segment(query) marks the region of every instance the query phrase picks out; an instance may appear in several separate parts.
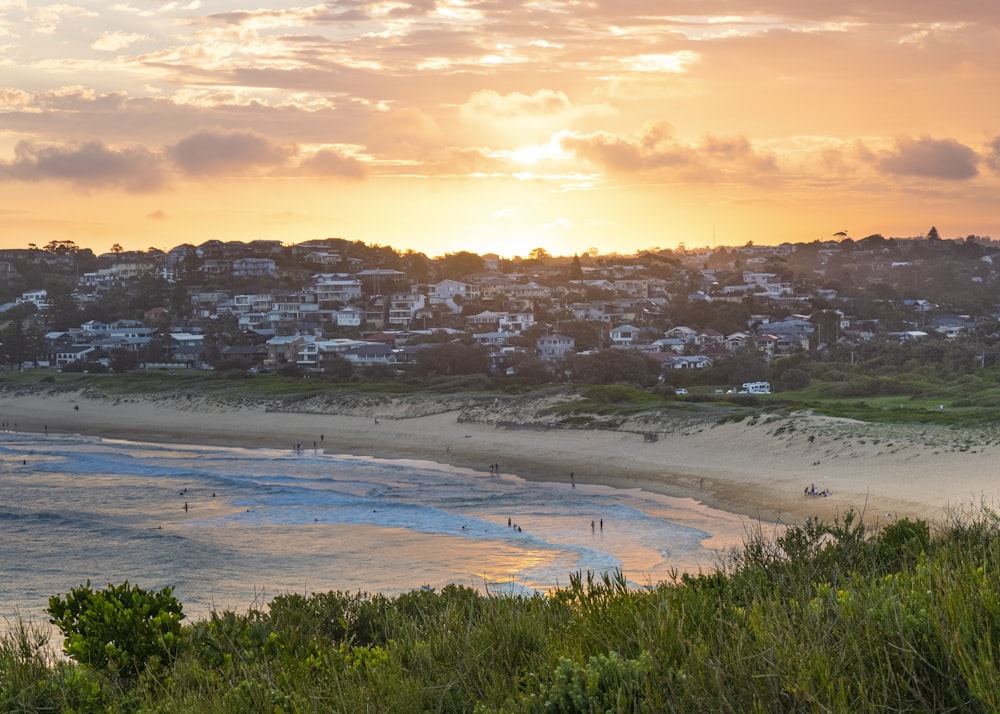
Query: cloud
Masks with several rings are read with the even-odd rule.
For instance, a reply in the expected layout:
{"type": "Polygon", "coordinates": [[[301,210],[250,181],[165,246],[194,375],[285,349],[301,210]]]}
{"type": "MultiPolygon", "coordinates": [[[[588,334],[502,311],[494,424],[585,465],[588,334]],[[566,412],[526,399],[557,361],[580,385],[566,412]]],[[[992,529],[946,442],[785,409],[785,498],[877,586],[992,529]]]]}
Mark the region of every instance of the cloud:
{"type": "Polygon", "coordinates": [[[759,151],[743,136],[726,137],[706,136],[700,144],[686,144],[676,139],[672,126],[665,122],[657,121],[648,124],[633,136],[627,137],[601,131],[590,134],[564,132],[559,138],[560,145],[565,149],[611,173],[640,173],[669,171],[688,180],[700,181],[743,176],[746,180],[762,175],[778,173],[777,159],[771,154],[759,151]]]}
{"type": "Polygon", "coordinates": [[[918,139],[901,138],[896,140],[894,150],[880,153],[877,159],[877,168],[884,173],[948,180],[966,180],[976,177],[979,173],[977,166],[978,156],[973,149],[953,139],[935,139],[925,136],[918,139]]]}
{"type": "Polygon", "coordinates": [[[115,52],[128,47],[137,42],[147,39],[146,35],[134,33],[127,33],[116,31],[114,32],[104,33],[98,40],[91,44],[92,49],[111,52],[115,52]]]}
{"type": "Polygon", "coordinates": [[[150,192],[163,187],[167,180],[161,156],[142,148],[112,149],[97,141],[61,146],[20,142],[15,148],[15,159],[8,163],[0,162],[0,180],[12,180],[30,182],[52,180],[70,182],[76,189],[86,191],[93,188],[117,187],[130,192],[150,192]]]}
{"type": "Polygon", "coordinates": [[[357,179],[366,178],[368,171],[366,165],[357,159],[332,150],[325,149],[317,152],[300,163],[300,169],[305,175],[328,177],[339,177],[357,179]]]}
{"type": "Polygon", "coordinates": [[[573,228],[573,223],[568,219],[561,217],[547,223],[541,225],[541,229],[548,231],[565,231],[573,228]]]}
{"type": "Polygon", "coordinates": [[[986,165],[995,172],[1000,173],[1000,136],[993,139],[987,146],[987,149],[984,158],[986,165]]]}
{"type": "Polygon", "coordinates": [[[548,116],[561,113],[571,109],[571,104],[564,93],[543,88],[530,95],[514,92],[504,95],[492,90],[476,91],[461,108],[463,113],[475,115],[485,115],[491,118],[504,118],[548,116]]]}
{"type": "Polygon", "coordinates": [[[439,146],[445,136],[434,117],[430,114],[414,107],[405,107],[375,114],[370,122],[367,142],[369,149],[405,157],[423,156],[431,148],[439,146]]]}
{"type": "Polygon", "coordinates": [[[633,173],[668,167],[673,167],[693,164],[694,158],[692,152],[674,141],[672,127],[664,122],[655,122],[648,125],[634,137],[627,138],[603,131],[587,134],[565,133],[560,139],[560,144],[566,149],[575,153],[580,157],[613,172],[633,173]]]}
{"type": "Polygon", "coordinates": [[[284,166],[295,152],[294,148],[279,145],[260,135],[249,131],[238,131],[228,132],[213,130],[203,130],[185,138],[168,150],[179,170],[191,176],[216,176],[230,174],[248,174],[284,166]]]}
{"type": "Polygon", "coordinates": [[[167,220],[167,214],[162,210],[158,209],[149,213],[145,216],[147,220],[159,222],[167,220]]]}

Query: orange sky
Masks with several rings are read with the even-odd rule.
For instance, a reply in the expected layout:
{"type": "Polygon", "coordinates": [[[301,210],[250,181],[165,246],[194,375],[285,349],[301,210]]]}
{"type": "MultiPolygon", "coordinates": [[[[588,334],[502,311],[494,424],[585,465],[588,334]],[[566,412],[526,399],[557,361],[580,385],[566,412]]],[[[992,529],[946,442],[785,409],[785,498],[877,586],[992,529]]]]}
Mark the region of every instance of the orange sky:
{"type": "Polygon", "coordinates": [[[437,255],[463,250],[524,256],[538,246],[553,254],[701,246],[827,239],[837,232],[916,237],[936,225],[943,237],[1000,234],[1000,3],[993,0],[845,0],[480,0],[346,1],[298,5],[272,0],[136,0],[45,3],[0,0],[0,248],[69,239],[100,254],[115,244],[140,249],[219,239],[300,241],[332,235],[437,255]]]}

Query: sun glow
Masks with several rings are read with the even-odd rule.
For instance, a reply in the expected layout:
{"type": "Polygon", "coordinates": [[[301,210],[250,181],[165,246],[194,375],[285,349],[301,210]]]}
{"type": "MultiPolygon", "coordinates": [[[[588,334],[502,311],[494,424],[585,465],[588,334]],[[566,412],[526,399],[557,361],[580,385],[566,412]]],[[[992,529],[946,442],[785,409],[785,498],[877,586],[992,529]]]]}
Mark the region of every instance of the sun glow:
{"type": "Polygon", "coordinates": [[[557,160],[570,158],[566,151],[562,148],[557,140],[554,138],[544,144],[532,144],[525,146],[519,148],[510,153],[510,158],[514,161],[523,164],[534,165],[544,160],[557,160]]]}

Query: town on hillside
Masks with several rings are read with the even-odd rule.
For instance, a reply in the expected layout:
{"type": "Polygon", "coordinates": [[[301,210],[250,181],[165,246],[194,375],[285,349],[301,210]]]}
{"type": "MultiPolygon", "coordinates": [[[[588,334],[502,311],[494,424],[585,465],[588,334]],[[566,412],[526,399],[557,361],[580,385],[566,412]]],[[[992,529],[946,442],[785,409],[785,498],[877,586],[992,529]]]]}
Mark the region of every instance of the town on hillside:
{"type": "Polygon", "coordinates": [[[942,360],[963,371],[991,367],[1000,351],[1000,244],[985,236],[943,239],[933,227],[924,237],[888,238],[875,234],[855,241],[842,232],[827,240],[793,244],[644,251],[631,256],[588,254],[557,258],[538,248],[524,259],[460,252],[437,257],[333,237],[290,245],[264,240],[184,244],[170,250],[125,251],[118,246],[101,256],[67,241],[0,251],[0,361],[6,369],[45,367],[80,372],[207,369],[327,376],[333,379],[484,373],[535,384],[551,381],[630,382],[643,386],[775,382],[777,389],[796,389],[809,383],[809,359],[845,365],[872,358],[942,360]]]}

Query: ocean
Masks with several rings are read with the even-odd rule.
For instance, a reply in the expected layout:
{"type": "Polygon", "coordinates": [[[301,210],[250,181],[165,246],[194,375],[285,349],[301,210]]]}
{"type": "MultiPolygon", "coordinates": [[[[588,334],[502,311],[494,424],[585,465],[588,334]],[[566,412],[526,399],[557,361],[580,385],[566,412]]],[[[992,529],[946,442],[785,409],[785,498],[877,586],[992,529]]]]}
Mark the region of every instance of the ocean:
{"type": "Polygon", "coordinates": [[[44,621],[49,596],[64,594],[89,580],[95,589],[125,581],[151,590],[171,585],[188,618],[204,617],[212,611],[262,609],[275,594],[338,591],[394,594],[426,586],[438,588],[453,582],[493,593],[545,592],[568,584],[572,573],[621,571],[635,588],[669,579],[677,572],[714,571],[724,550],[743,543],[749,521],[691,500],[587,484],[539,483],[499,472],[470,470],[429,462],[358,457],[309,449],[291,451],[130,442],[73,435],[3,432],[0,443],[0,617],[44,621]]]}

